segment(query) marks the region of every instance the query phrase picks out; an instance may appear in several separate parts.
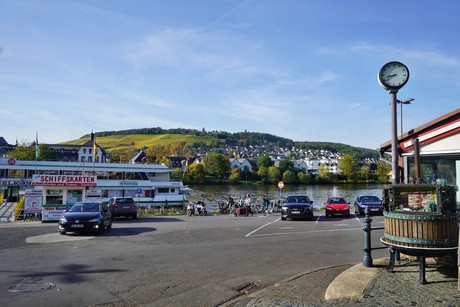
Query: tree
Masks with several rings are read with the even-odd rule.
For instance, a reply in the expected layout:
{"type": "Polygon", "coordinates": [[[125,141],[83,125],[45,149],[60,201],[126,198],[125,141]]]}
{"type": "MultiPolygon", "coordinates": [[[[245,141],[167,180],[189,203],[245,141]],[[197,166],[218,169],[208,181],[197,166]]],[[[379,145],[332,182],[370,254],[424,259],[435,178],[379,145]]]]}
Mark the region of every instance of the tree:
{"type": "Polygon", "coordinates": [[[234,168],[233,168],[229,177],[229,180],[232,182],[239,182],[241,179],[241,172],[240,168],[236,167],[234,168]]]}
{"type": "Polygon", "coordinates": [[[25,142],[21,142],[23,143],[18,144],[13,150],[9,152],[9,155],[19,160],[35,160],[35,147],[32,146],[32,143],[25,142]]]}
{"type": "Polygon", "coordinates": [[[327,164],[321,164],[318,169],[319,177],[322,179],[328,179],[328,173],[329,175],[328,166],[327,164]]]}
{"type": "Polygon", "coordinates": [[[262,155],[257,161],[256,164],[259,169],[262,167],[268,168],[269,167],[273,165],[273,160],[272,162],[271,158],[266,155],[262,155]]]}
{"type": "Polygon", "coordinates": [[[368,182],[366,181],[368,181],[372,179],[372,175],[370,167],[368,165],[364,165],[359,171],[359,176],[360,180],[368,182]]]}
{"type": "Polygon", "coordinates": [[[171,167],[171,162],[166,156],[162,156],[159,160],[158,163],[160,164],[164,164],[169,167],[171,167]]]}
{"type": "Polygon", "coordinates": [[[219,153],[212,153],[214,154],[209,154],[205,155],[203,159],[204,167],[205,171],[209,174],[221,178],[225,178],[225,177],[228,173],[230,167],[230,163],[226,157],[219,153]]]}
{"type": "Polygon", "coordinates": [[[294,171],[294,165],[293,161],[286,159],[284,159],[280,161],[279,166],[279,170],[281,174],[285,174],[283,173],[288,170],[294,171]]]}
{"type": "Polygon", "coordinates": [[[9,152],[9,155],[19,160],[35,160],[35,159],[39,160],[54,161],[58,159],[57,155],[48,145],[44,144],[39,144],[39,154],[40,155],[36,156],[36,151],[35,142],[30,143],[26,142],[22,142],[22,143],[16,146],[13,150],[9,152]]]}
{"type": "Polygon", "coordinates": [[[203,182],[205,177],[205,173],[204,166],[200,163],[192,163],[192,164],[188,166],[188,172],[185,177],[184,180],[186,182],[201,183],[203,182]]]}
{"type": "Polygon", "coordinates": [[[390,173],[391,169],[391,168],[390,164],[380,161],[377,165],[377,172],[376,170],[377,180],[381,183],[387,183],[388,181],[388,174],[390,173]]]}
{"type": "Polygon", "coordinates": [[[303,172],[300,172],[297,174],[297,178],[300,183],[302,183],[307,184],[311,182],[311,177],[310,175],[303,172]]]}
{"type": "Polygon", "coordinates": [[[182,180],[183,174],[183,172],[179,169],[181,168],[175,168],[171,173],[171,179],[176,180],[182,180]]]}
{"type": "Polygon", "coordinates": [[[274,166],[270,166],[268,169],[267,174],[267,180],[272,183],[278,182],[280,177],[280,173],[279,169],[274,166]]]}
{"type": "Polygon", "coordinates": [[[282,180],[286,183],[295,183],[297,178],[295,173],[294,172],[290,170],[286,170],[283,174],[282,176],[282,180]]]}
{"type": "Polygon", "coordinates": [[[268,171],[268,167],[264,166],[260,166],[258,169],[257,174],[263,181],[266,181],[267,179],[268,171]]]}
{"type": "Polygon", "coordinates": [[[339,162],[339,168],[343,170],[343,172],[344,176],[348,178],[349,180],[354,181],[357,179],[358,172],[359,170],[359,166],[358,159],[356,155],[345,155],[339,162]]]}

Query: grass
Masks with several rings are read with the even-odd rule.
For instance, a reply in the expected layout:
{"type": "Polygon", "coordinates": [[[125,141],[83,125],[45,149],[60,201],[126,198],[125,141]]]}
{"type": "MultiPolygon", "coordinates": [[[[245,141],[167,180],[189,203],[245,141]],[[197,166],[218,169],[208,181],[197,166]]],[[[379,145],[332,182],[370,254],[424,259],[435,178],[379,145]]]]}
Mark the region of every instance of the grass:
{"type": "MultiPolygon", "coordinates": [[[[165,146],[179,144],[183,145],[184,147],[192,145],[194,143],[201,142],[209,145],[217,139],[212,136],[200,136],[176,134],[134,134],[130,135],[116,135],[96,137],[97,144],[109,152],[112,150],[139,149],[147,148],[153,145],[160,146],[165,146]]],[[[80,139],[63,142],[62,144],[82,145],[88,141],[87,137],[80,139]]]]}

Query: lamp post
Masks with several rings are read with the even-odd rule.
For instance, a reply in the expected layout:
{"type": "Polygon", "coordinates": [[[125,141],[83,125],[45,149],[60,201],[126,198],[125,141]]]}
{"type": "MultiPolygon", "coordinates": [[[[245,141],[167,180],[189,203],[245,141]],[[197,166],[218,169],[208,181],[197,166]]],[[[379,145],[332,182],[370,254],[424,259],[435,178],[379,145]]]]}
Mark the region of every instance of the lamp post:
{"type": "Polygon", "coordinates": [[[409,99],[401,100],[397,100],[397,103],[400,104],[400,111],[401,123],[400,121],[401,127],[401,136],[403,133],[403,104],[411,104],[411,101],[414,101],[414,98],[407,98],[409,99]]]}

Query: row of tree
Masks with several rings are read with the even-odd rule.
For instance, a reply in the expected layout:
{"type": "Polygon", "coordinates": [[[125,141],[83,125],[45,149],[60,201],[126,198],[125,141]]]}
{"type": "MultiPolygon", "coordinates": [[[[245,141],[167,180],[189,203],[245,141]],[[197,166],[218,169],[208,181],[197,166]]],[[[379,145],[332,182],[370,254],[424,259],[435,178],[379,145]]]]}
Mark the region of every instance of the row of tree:
{"type": "Polygon", "coordinates": [[[357,157],[352,155],[344,156],[340,161],[338,167],[344,171],[339,174],[329,173],[326,165],[322,165],[318,171],[318,174],[309,174],[302,170],[296,169],[292,160],[287,159],[280,161],[279,166],[275,167],[272,160],[267,156],[261,156],[258,160],[254,171],[243,171],[236,167],[230,170],[230,164],[228,158],[219,153],[213,153],[205,156],[202,163],[194,163],[188,166],[184,173],[178,168],[172,174],[173,178],[182,180],[187,184],[199,184],[220,181],[220,182],[241,183],[249,180],[254,181],[261,181],[265,183],[275,183],[281,181],[292,184],[338,183],[377,182],[386,183],[388,180],[388,174],[391,169],[390,165],[382,161],[378,163],[374,173],[368,165],[361,166],[357,157]]]}
{"type": "MultiPolygon", "coordinates": [[[[279,166],[275,167],[272,160],[266,155],[261,156],[257,161],[252,171],[242,171],[238,168],[230,169],[230,163],[228,157],[220,153],[213,153],[205,154],[201,163],[195,163],[188,165],[185,172],[179,169],[174,170],[171,176],[175,179],[181,179],[187,184],[193,183],[197,184],[218,181],[222,182],[239,183],[250,180],[268,183],[274,183],[281,181],[292,184],[334,183],[343,182],[380,182],[384,183],[388,181],[388,174],[392,167],[383,161],[379,162],[375,172],[367,165],[361,166],[359,157],[355,155],[347,155],[341,158],[338,167],[344,172],[337,174],[328,172],[328,168],[325,164],[319,167],[318,174],[310,174],[295,168],[293,160],[287,159],[280,161],[279,166]]],[[[24,160],[56,160],[56,153],[45,144],[39,144],[39,157],[33,143],[25,143],[17,146],[8,154],[13,157],[24,160]]],[[[169,156],[180,154],[187,155],[183,148],[176,144],[166,146],[150,146],[146,152],[146,163],[163,163],[171,167],[169,156]]],[[[112,158],[113,162],[128,160],[133,156],[133,152],[115,151],[112,158]]]]}

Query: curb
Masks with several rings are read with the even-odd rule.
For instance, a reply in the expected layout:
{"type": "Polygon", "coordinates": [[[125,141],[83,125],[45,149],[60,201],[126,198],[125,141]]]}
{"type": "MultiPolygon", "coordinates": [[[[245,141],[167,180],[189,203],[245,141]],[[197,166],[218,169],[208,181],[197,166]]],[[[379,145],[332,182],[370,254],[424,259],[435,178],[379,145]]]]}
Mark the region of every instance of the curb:
{"type": "Polygon", "coordinates": [[[379,273],[384,270],[388,262],[385,258],[381,258],[374,261],[373,267],[365,267],[361,264],[357,264],[338,275],[331,283],[326,290],[325,297],[326,300],[348,299],[353,299],[362,297],[368,287],[379,273]]]}

